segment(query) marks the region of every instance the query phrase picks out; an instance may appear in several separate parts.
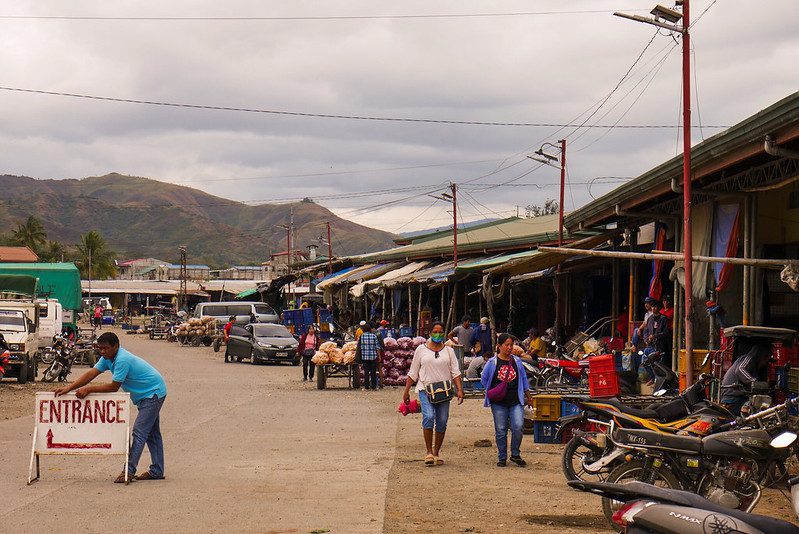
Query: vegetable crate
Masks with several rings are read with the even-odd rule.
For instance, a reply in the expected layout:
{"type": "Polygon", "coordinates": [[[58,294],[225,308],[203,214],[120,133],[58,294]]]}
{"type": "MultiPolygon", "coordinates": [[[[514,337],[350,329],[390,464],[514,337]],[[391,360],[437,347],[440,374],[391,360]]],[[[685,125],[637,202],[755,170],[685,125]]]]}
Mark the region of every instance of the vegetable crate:
{"type": "Polygon", "coordinates": [[[560,417],[566,417],[579,414],[581,410],[578,406],[572,403],[566,401],[562,401],[561,406],[561,413],[560,417]]]}
{"type": "Polygon", "coordinates": [[[589,389],[591,397],[609,397],[618,395],[620,392],[619,383],[613,355],[596,356],[589,357],[589,389]]]}
{"type": "Polygon", "coordinates": [[[541,421],[535,421],[533,431],[535,443],[544,444],[554,444],[558,443],[557,432],[557,422],[541,421]]]}
{"type": "Polygon", "coordinates": [[[532,419],[535,421],[557,421],[561,416],[561,400],[560,396],[554,395],[537,395],[532,397],[532,419]]]}

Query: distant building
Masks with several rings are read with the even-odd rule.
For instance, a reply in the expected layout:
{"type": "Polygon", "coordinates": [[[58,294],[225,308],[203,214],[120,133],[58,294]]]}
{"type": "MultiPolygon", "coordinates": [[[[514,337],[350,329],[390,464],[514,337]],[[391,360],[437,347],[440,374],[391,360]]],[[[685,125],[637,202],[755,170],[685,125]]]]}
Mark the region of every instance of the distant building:
{"type": "MultiPolygon", "coordinates": [[[[208,265],[196,264],[188,264],[186,267],[186,280],[210,280],[210,268],[208,265]]],[[[173,264],[163,264],[157,266],[156,270],[157,276],[156,280],[179,280],[180,276],[181,266],[173,264]]]]}
{"type": "Polygon", "coordinates": [[[233,266],[227,269],[219,270],[218,273],[218,278],[226,280],[244,280],[265,281],[270,279],[267,275],[267,266],[263,265],[258,266],[233,266]]]}
{"type": "MultiPolygon", "coordinates": [[[[266,269],[267,275],[269,279],[288,274],[288,261],[289,256],[287,252],[279,252],[271,256],[270,260],[262,264],[266,269]]],[[[308,259],[302,250],[294,250],[291,259],[292,265],[305,261],[308,259]]]]}
{"type": "Polygon", "coordinates": [[[153,280],[158,279],[154,273],[155,269],[160,265],[168,263],[156,258],[141,258],[122,261],[117,263],[117,279],[126,280],[153,280]]]}
{"type": "Polygon", "coordinates": [[[0,262],[13,263],[31,263],[38,262],[39,259],[36,253],[26,246],[0,246],[0,262]]]}

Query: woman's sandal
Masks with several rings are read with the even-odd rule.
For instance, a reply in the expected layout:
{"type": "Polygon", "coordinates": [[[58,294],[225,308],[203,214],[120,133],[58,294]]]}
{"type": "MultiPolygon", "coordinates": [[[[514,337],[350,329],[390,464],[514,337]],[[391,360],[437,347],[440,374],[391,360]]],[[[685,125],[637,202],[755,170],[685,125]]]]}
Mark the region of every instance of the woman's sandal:
{"type": "Polygon", "coordinates": [[[435,457],[431,454],[427,454],[424,461],[425,466],[430,467],[434,466],[435,464],[435,457]]]}
{"type": "Polygon", "coordinates": [[[444,464],[444,460],[437,456],[434,456],[434,461],[436,466],[442,465],[444,464]]]}

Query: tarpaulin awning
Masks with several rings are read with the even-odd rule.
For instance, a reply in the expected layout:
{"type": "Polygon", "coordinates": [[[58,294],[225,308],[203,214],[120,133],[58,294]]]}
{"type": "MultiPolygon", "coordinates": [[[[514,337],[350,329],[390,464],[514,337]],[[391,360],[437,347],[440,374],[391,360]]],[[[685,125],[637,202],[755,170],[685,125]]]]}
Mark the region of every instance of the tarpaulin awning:
{"type": "Polygon", "coordinates": [[[317,290],[324,290],[332,286],[345,281],[348,276],[369,269],[375,265],[373,263],[356,267],[348,268],[328,276],[325,280],[316,284],[317,290]]]}
{"type": "Polygon", "coordinates": [[[339,283],[360,282],[374,279],[403,265],[405,265],[405,262],[390,262],[392,263],[377,264],[371,266],[367,269],[352,273],[339,281],[339,283]]]}
{"type": "MultiPolygon", "coordinates": [[[[532,251],[526,256],[510,260],[501,265],[486,270],[490,275],[511,276],[537,272],[553,267],[561,263],[570,256],[566,254],[554,252],[537,251],[532,251]]],[[[584,249],[591,249],[605,242],[609,239],[621,232],[621,229],[612,231],[582,239],[570,244],[567,248],[584,249]]]]}
{"type": "Polygon", "coordinates": [[[430,264],[426,261],[421,261],[411,263],[389,271],[375,278],[357,284],[350,288],[350,293],[354,298],[361,298],[369,286],[390,285],[387,283],[397,278],[402,277],[414,273],[430,264]]]}
{"type": "Polygon", "coordinates": [[[409,283],[420,283],[432,281],[436,275],[439,275],[452,269],[454,264],[450,261],[418,271],[402,277],[397,278],[391,281],[391,284],[385,284],[388,285],[393,285],[409,283]]]}
{"type": "Polygon", "coordinates": [[[0,275],[0,293],[8,293],[18,295],[24,295],[32,297],[36,295],[38,280],[36,277],[28,275],[0,275]]]}
{"type": "Polygon", "coordinates": [[[257,289],[258,288],[250,288],[252,289],[245,290],[237,294],[233,297],[237,300],[246,298],[254,295],[259,293],[257,289]]]}

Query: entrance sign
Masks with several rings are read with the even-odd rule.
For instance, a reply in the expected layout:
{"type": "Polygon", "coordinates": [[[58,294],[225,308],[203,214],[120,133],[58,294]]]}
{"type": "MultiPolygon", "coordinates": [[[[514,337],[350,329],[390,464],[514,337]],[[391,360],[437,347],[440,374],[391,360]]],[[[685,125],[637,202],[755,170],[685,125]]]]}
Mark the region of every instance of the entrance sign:
{"type": "Polygon", "coordinates": [[[33,441],[28,480],[28,485],[40,478],[40,455],[125,455],[125,481],[127,485],[127,464],[129,453],[129,437],[131,414],[130,394],[125,392],[105,393],[92,393],[82,399],[77,398],[74,392],[56,397],[53,392],[38,392],[36,396],[33,441]],[[32,477],[35,462],[36,476],[32,477]]]}

